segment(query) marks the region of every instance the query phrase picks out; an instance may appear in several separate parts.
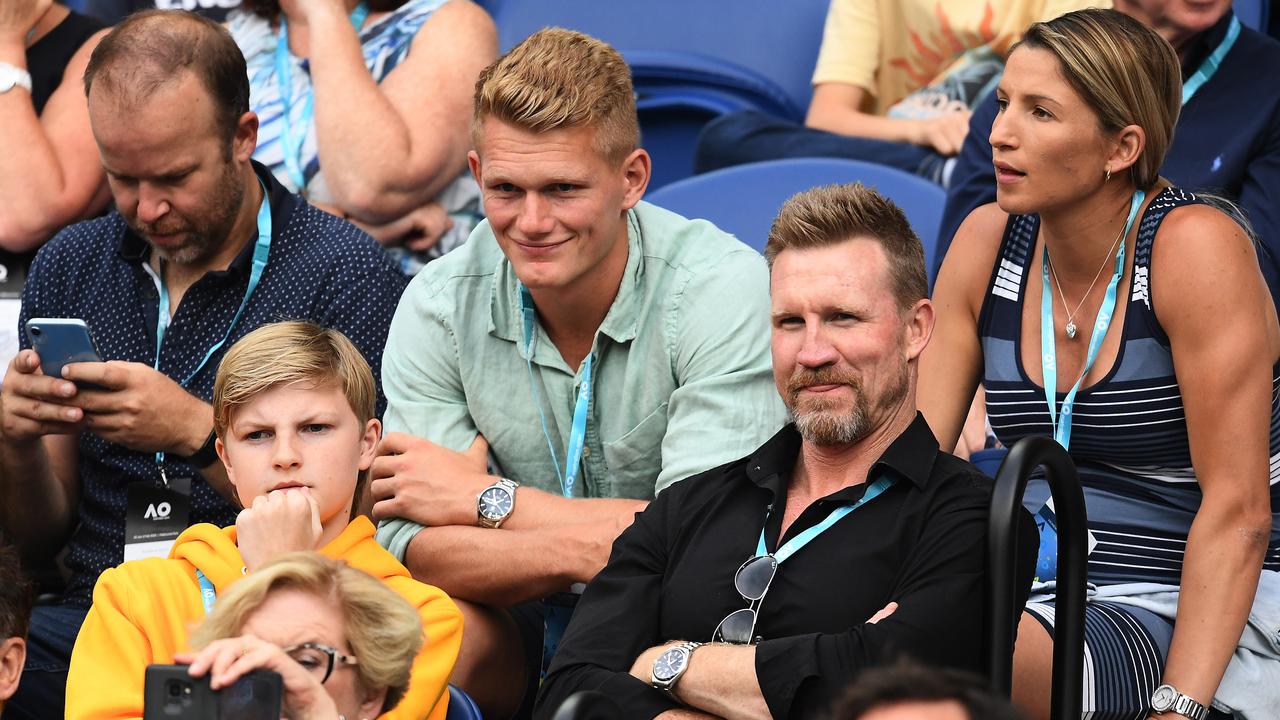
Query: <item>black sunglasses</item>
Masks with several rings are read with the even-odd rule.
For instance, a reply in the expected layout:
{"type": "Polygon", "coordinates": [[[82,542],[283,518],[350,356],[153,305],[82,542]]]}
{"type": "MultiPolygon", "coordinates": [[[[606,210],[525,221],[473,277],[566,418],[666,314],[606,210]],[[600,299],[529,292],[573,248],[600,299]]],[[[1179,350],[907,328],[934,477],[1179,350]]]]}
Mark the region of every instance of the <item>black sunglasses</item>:
{"type": "Polygon", "coordinates": [[[758,617],[758,611],[777,571],[778,563],[774,556],[766,554],[752,557],[742,564],[736,572],[734,578],[735,587],[742,597],[749,602],[749,607],[730,612],[718,625],[713,634],[712,641],[734,644],[753,644],[759,641],[754,635],[758,617]]]}

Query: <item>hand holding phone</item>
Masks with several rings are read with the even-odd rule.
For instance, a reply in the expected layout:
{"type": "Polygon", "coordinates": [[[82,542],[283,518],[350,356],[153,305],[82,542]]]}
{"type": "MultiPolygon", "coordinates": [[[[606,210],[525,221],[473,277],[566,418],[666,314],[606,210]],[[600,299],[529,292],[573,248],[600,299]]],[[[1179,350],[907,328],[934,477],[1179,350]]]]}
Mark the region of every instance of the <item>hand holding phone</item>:
{"type": "MultiPolygon", "coordinates": [[[[191,677],[205,677],[214,691],[231,687],[247,674],[257,670],[270,670],[278,674],[283,686],[282,703],[283,717],[338,717],[338,709],[319,679],[287,654],[279,647],[251,635],[216,640],[198,652],[177,655],[174,659],[176,663],[189,663],[190,667],[185,669],[191,677]]],[[[275,720],[282,715],[270,716],[275,720]]]]}
{"type": "Polygon", "coordinates": [[[232,684],[219,690],[211,689],[209,676],[193,677],[189,674],[187,665],[168,665],[154,664],[147,667],[145,676],[143,720],[278,720],[281,716],[283,685],[280,674],[269,670],[255,670],[242,675],[232,684]]]}
{"type": "Polygon", "coordinates": [[[0,388],[0,422],[5,442],[11,446],[35,442],[45,435],[80,433],[85,412],[77,403],[77,386],[71,382],[46,376],[40,372],[40,362],[36,353],[28,349],[20,352],[11,362],[0,388]]]}
{"type": "Polygon", "coordinates": [[[102,362],[86,322],[75,318],[32,318],[27,321],[25,329],[29,342],[41,359],[41,369],[44,375],[55,378],[62,378],[64,365],[79,362],[102,362]]]}

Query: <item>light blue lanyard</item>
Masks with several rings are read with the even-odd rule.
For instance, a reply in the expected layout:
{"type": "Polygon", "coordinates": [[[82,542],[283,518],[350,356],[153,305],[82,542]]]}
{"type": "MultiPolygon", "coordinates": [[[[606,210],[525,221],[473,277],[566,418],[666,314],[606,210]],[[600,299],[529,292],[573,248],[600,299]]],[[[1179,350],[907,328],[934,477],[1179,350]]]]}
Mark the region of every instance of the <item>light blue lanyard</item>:
{"type": "MultiPolygon", "coordinates": [[[[863,496],[855,503],[838,507],[831,512],[824,520],[796,535],[772,554],[778,564],[782,563],[841,519],[876,497],[894,484],[894,478],[887,476],[882,476],[867,488],[863,496]]],[[[757,556],[769,555],[766,548],[765,535],[768,524],[768,515],[762,528],[756,551],[757,556]]]]}
{"type": "Polygon", "coordinates": [[[1131,202],[1131,206],[1116,253],[1115,268],[1091,331],[1086,360],[1077,380],[1063,401],[1060,416],[1057,409],[1056,396],[1057,391],[1056,342],[1052,306],[1052,291],[1050,281],[1050,270],[1047,249],[1042,250],[1042,312],[1041,322],[1042,380],[1055,440],[1065,449],[1069,449],[1072,421],[1072,411],[1076,394],[1085,376],[1094,364],[1101,344],[1109,328],[1116,305],[1118,283],[1124,272],[1125,242],[1145,196],[1145,191],[1135,190],[1131,202]]]}
{"type": "Polygon", "coordinates": [[[210,614],[213,610],[216,599],[216,590],[213,584],[201,570],[196,569],[196,575],[200,588],[202,601],[206,615],[210,614]]]}
{"type": "Polygon", "coordinates": [[[532,361],[536,345],[537,325],[536,309],[529,291],[522,283],[518,283],[519,308],[522,316],[527,368],[535,405],[537,409],[543,433],[547,443],[564,497],[572,498],[580,468],[585,440],[587,419],[592,391],[593,353],[586,356],[574,409],[565,465],[562,472],[555,445],[550,436],[537,383],[532,366],[532,361]]]}
{"type": "MultiPolygon", "coordinates": [[[[224,346],[242,315],[252,294],[258,285],[268,262],[272,237],[272,221],[268,187],[259,179],[264,194],[257,215],[258,234],[253,254],[251,271],[245,294],[222,339],[209,348],[201,361],[186,378],[178,382],[184,388],[208,362],[217,351],[224,346]]],[[[170,320],[170,304],[169,295],[162,268],[159,274],[159,304],[156,335],[156,348],[154,368],[160,371],[161,348],[170,320]]],[[[167,487],[168,482],[163,469],[165,452],[156,452],[156,462],[161,470],[162,479],[167,487]]]]}
{"type": "Polygon", "coordinates": [[[1186,104],[1195,94],[1217,71],[1222,61],[1234,44],[1241,31],[1241,24],[1238,17],[1233,16],[1225,37],[1206,59],[1201,64],[1192,76],[1184,82],[1182,93],[1182,106],[1186,104]]]}
{"type": "MultiPolygon", "coordinates": [[[[306,186],[306,179],[300,164],[302,145],[313,118],[313,91],[306,90],[298,134],[294,134],[291,125],[292,92],[291,69],[292,64],[288,44],[287,20],[281,13],[274,57],[282,109],[280,136],[286,169],[298,192],[303,193],[306,186]]],[[[369,13],[367,5],[361,1],[351,12],[350,21],[358,32],[363,25],[369,13]]]]}

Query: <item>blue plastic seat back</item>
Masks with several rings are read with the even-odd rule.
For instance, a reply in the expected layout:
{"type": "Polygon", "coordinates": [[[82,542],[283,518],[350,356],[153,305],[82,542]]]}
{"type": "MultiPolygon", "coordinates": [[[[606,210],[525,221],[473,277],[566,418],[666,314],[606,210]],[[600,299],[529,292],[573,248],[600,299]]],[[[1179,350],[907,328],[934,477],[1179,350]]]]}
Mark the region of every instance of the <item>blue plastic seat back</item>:
{"type": "Polygon", "coordinates": [[[1234,0],[1231,7],[1243,25],[1263,33],[1268,31],[1269,8],[1270,0],[1234,0]]]}
{"type": "Polygon", "coordinates": [[[479,708],[473,700],[463,691],[453,685],[449,685],[449,703],[445,720],[484,720],[479,708]]]}
{"type": "Polygon", "coordinates": [[[791,117],[804,114],[781,89],[769,79],[727,61],[695,53],[660,50],[636,50],[623,54],[632,70],[642,144],[653,158],[651,189],[693,175],[696,143],[703,126],[718,115],[741,110],[755,110],[781,117],[791,117]]]}
{"type": "Polygon", "coordinates": [[[970,463],[972,464],[985,474],[993,478],[996,477],[1001,465],[1008,454],[1008,448],[987,448],[972,453],[969,459],[970,463]]]}
{"type": "Polygon", "coordinates": [[[647,0],[643,2],[611,2],[607,0],[486,0],[485,5],[494,16],[504,52],[536,30],[549,26],[560,26],[584,32],[610,43],[633,62],[635,51],[661,51],[701,55],[738,67],[777,86],[802,114],[812,95],[810,83],[821,40],[829,0],[647,0]]]}
{"type": "Polygon", "coordinates": [[[940,187],[921,178],[892,168],[854,160],[823,158],[795,158],[741,165],[687,178],[658,189],[645,198],[651,202],[687,217],[707,219],[755,249],[762,251],[772,222],[783,202],[794,194],[820,185],[859,182],[873,187],[901,207],[924,245],[926,268],[933,268],[933,257],[945,194],[940,187]]]}

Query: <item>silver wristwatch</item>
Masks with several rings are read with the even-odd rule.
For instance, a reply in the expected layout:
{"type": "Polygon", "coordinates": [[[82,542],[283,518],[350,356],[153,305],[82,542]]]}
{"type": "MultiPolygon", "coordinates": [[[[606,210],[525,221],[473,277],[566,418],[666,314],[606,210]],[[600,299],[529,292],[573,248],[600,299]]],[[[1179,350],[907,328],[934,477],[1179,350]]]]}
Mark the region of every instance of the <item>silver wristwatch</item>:
{"type": "Polygon", "coordinates": [[[651,671],[651,683],[653,687],[670,693],[677,682],[687,669],[693,650],[700,647],[703,643],[689,641],[679,644],[667,649],[655,659],[651,671]]]}
{"type": "Polygon", "coordinates": [[[16,87],[22,87],[31,93],[32,87],[32,79],[29,72],[12,64],[0,62],[0,94],[6,93],[16,87]]]}
{"type": "Polygon", "coordinates": [[[1162,684],[1156,688],[1151,697],[1151,709],[1158,714],[1171,712],[1182,715],[1191,720],[1206,720],[1209,712],[1208,708],[1192,698],[1179,692],[1176,688],[1168,684],[1162,684]]]}
{"type": "Polygon", "coordinates": [[[477,517],[479,526],[487,528],[498,528],[513,513],[518,483],[502,477],[484,489],[477,497],[477,517]]]}

